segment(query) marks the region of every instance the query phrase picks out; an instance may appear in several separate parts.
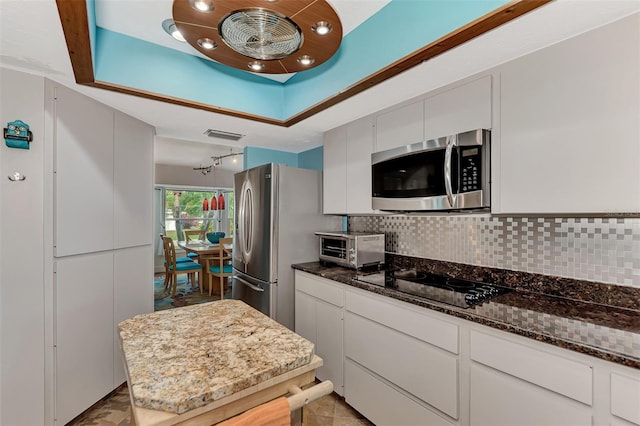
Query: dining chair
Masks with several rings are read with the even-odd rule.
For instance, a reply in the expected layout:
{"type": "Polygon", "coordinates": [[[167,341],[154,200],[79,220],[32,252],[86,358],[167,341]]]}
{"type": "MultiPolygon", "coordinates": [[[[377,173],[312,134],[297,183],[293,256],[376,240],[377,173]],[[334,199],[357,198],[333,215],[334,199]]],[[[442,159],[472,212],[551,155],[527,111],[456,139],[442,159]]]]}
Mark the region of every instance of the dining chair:
{"type": "MultiPolygon", "coordinates": [[[[170,274],[168,270],[167,256],[166,247],[164,244],[164,235],[160,233],[160,241],[162,242],[163,246],[163,250],[165,259],[164,263],[165,271],[165,276],[163,286],[164,284],[165,289],[168,288],[169,284],[169,278],[170,274]]],[[[176,259],[176,263],[188,262],[192,261],[192,259],[188,257],[179,257],[177,258],[176,259]]]]}
{"type": "Polygon", "coordinates": [[[219,239],[219,246],[218,255],[205,258],[206,271],[208,275],[209,292],[209,296],[212,296],[213,278],[218,278],[220,285],[220,294],[221,300],[224,299],[224,279],[232,276],[232,266],[231,262],[232,256],[232,247],[231,247],[233,239],[230,237],[219,239]]]}
{"type": "MultiPolygon", "coordinates": [[[[196,240],[205,241],[207,229],[200,229],[198,230],[187,230],[183,231],[186,243],[192,242],[196,240]]],[[[196,253],[187,253],[187,257],[191,260],[196,261],[199,255],[196,253]]]]}
{"type": "Polygon", "coordinates": [[[181,273],[186,273],[191,281],[192,288],[193,286],[194,288],[196,273],[198,274],[199,281],[202,281],[202,265],[196,262],[190,260],[185,262],[177,262],[175,248],[172,238],[164,236],[163,241],[165,252],[166,271],[167,275],[171,280],[171,288],[172,297],[175,297],[177,288],[177,275],[181,273]]]}

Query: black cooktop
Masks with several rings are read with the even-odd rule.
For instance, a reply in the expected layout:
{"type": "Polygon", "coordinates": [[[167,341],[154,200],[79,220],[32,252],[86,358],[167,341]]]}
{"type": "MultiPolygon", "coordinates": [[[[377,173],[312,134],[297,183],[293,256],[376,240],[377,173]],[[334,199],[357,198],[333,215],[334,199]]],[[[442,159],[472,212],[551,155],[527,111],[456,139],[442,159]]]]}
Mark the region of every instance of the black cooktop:
{"type": "Polygon", "coordinates": [[[481,303],[491,298],[509,291],[509,289],[490,284],[452,278],[435,274],[413,270],[389,270],[372,273],[359,273],[354,280],[393,289],[416,296],[441,302],[464,308],[470,307],[481,303]]]}

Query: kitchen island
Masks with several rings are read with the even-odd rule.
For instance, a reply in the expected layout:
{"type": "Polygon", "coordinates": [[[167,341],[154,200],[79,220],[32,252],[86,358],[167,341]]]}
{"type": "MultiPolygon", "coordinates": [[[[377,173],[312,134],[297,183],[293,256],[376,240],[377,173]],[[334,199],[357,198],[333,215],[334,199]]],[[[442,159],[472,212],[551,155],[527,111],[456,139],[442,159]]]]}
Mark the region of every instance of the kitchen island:
{"type": "Polygon", "coordinates": [[[322,366],[322,360],[314,354],[314,345],[241,301],[224,300],[136,316],[119,324],[119,333],[132,406],[132,425],[170,425],[184,422],[196,424],[212,424],[231,417],[253,407],[286,394],[289,386],[303,386],[314,381],[316,367],[322,366]]]}

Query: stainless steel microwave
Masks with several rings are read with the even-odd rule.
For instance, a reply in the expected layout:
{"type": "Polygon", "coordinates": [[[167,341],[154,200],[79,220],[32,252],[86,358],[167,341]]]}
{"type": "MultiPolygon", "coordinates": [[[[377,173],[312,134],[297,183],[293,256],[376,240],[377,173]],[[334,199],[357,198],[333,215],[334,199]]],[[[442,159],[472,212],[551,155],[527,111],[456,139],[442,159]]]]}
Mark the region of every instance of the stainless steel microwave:
{"type": "Polygon", "coordinates": [[[490,130],[479,129],[404,146],[372,154],[372,207],[377,210],[392,211],[430,211],[476,209],[485,209],[490,207],[490,130]]]}

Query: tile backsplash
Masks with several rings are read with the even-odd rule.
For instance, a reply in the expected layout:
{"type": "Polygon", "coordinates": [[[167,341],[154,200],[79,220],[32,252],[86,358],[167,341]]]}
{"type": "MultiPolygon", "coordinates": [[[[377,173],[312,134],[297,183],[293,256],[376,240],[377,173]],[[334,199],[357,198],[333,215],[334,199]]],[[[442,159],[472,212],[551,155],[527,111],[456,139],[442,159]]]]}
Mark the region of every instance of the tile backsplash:
{"type": "Polygon", "coordinates": [[[636,287],[640,288],[640,218],[598,218],[502,217],[483,214],[479,215],[440,216],[407,215],[355,216],[348,217],[348,230],[354,232],[380,232],[386,235],[386,251],[395,254],[504,269],[636,287]]]}

